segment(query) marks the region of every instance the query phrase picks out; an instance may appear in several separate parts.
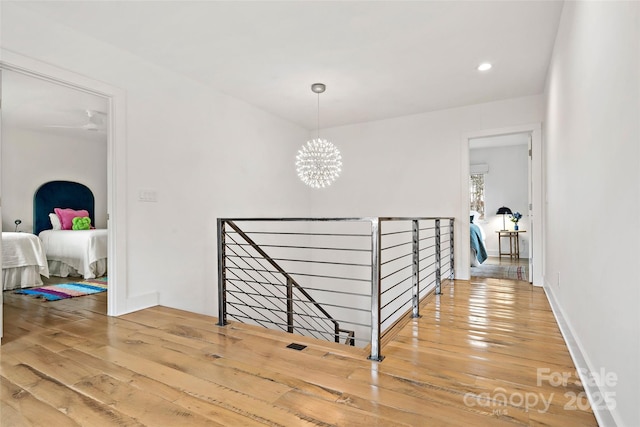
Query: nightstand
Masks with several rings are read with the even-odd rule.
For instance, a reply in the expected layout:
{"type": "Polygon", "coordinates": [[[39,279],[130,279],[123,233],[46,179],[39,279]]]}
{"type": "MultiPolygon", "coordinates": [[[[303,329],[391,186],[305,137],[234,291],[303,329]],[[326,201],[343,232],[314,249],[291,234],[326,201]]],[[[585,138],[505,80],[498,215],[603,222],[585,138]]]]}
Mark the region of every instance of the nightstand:
{"type": "Polygon", "coordinates": [[[498,233],[499,249],[499,257],[505,256],[509,256],[516,259],[520,258],[519,245],[519,234],[527,232],[524,230],[499,230],[495,232],[498,233]],[[509,238],[509,252],[502,252],[502,247],[501,243],[503,238],[509,238]]]}

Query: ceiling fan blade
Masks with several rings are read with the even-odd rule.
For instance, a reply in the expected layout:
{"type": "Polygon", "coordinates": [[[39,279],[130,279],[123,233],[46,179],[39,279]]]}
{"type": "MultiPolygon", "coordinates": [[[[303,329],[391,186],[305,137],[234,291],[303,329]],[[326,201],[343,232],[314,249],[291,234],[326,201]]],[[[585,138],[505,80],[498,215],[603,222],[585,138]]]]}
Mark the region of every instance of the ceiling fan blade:
{"type": "Polygon", "coordinates": [[[84,112],[86,116],[86,120],[83,124],[73,125],[49,125],[44,127],[50,128],[71,129],[75,129],[102,133],[106,132],[105,128],[106,124],[106,114],[100,111],[85,109],[84,112]]]}
{"type": "Polygon", "coordinates": [[[100,132],[104,132],[104,129],[92,123],[91,124],[77,125],[73,126],[69,125],[49,125],[43,126],[47,128],[68,129],[72,129],[85,131],[100,132]]]}

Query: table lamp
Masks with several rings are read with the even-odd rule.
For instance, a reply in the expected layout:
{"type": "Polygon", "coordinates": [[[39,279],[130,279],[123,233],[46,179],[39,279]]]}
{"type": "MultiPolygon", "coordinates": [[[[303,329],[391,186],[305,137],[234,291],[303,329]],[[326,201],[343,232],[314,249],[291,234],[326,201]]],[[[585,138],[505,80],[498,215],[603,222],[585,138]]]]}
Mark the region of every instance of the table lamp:
{"type": "Polygon", "coordinates": [[[501,207],[497,210],[496,215],[503,215],[503,227],[502,231],[506,231],[505,215],[508,214],[512,214],[512,211],[507,207],[503,207],[505,206],[501,207]]]}

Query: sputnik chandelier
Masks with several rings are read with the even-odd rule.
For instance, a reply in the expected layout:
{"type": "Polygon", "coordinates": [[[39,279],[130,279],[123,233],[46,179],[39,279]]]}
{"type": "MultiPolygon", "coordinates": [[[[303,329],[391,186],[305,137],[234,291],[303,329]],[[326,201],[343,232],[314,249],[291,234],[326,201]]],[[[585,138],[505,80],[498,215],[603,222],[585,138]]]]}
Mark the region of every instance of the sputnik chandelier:
{"type": "Polygon", "coordinates": [[[298,152],[296,159],[296,167],[299,178],[307,185],[313,188],[323,188],[331,185],[340,176],[342,165],[342,158],[339,150],[330,142],[324,139],[320,139],[319,131],[320,125],[320,94],[326,90],[326,86],[321,83],[316,83],[311,86],[311,90],[318,95],[317,119],[318,125],[318,130],[317,139],[309,140],[298,152]]]}

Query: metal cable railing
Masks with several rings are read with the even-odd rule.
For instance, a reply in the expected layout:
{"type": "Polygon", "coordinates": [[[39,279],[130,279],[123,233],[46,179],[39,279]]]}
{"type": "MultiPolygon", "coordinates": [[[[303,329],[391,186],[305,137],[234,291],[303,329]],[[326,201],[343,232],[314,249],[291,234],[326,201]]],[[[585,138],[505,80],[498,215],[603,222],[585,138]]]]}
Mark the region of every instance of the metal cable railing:
{"type": "Polygon", "coordinates": [[[381,360],[380,339],[401,317],[410,312],[413,317],[419,316],[419,301],[431,292],[440,293],[442,278],[453,278],[454,265],[453,250],[453,218],[289,218],[285,219],[218,219],[219,325],[226,325],[229,319],[316,338],[363,347],[370,345],[371,359],[381,360]]]}

